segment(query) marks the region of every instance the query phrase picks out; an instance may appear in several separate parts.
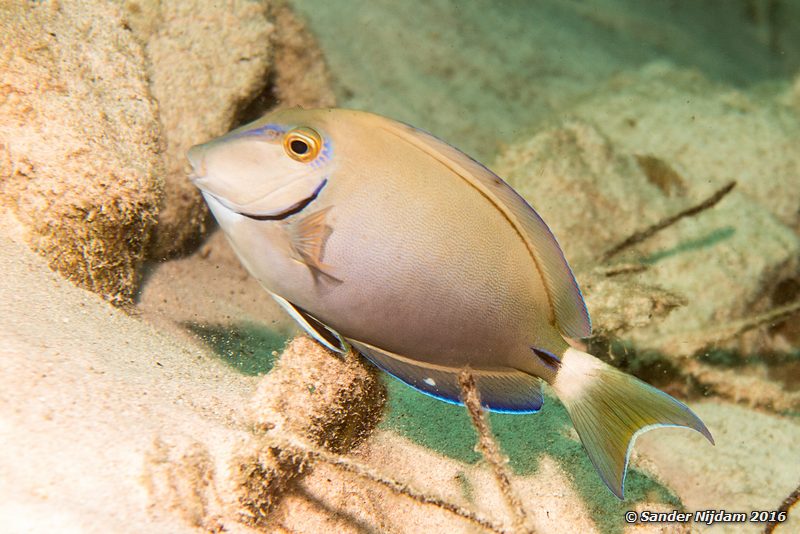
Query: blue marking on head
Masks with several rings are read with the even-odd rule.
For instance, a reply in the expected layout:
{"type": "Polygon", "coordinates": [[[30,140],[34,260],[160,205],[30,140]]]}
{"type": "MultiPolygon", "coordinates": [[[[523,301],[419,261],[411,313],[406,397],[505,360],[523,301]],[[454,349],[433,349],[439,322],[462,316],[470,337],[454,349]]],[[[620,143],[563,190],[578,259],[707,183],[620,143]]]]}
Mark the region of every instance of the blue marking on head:
{"type": "MultiPolygon", "coordinates": [[[[268,142],[278,142],[282,136],[294,128],[272,123],[255,128],[235,133],[231,135],[231,139],[246,137],[259,137],[268,142]]],[[[313,169],[318,169],[331,160],[333,153],[333,147],[331,141],[320,134],[322,141],[322,146],[320,151],[316,158],[308,163],[313,169]]]]}
{"type": "Polygon", "coordinates": [[[243,131],[236,134],[235,137],[263,137],[269,141],[278,139],[287,131],[286,127],[276,124],[271,123],[252,129],[243,131]]]}

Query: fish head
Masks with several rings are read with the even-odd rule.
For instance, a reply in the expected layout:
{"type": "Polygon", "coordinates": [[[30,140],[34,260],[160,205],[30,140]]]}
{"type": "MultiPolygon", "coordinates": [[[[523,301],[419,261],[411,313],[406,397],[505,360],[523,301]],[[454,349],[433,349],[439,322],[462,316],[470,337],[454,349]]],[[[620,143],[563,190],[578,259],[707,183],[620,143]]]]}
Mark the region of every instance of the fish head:
{"type": "Polygon", "coordinates": [[[325,110],[290,109],[270,113],[256,121],[238,128],[218,138],[192,147],[187,154],[192,170],[189,178],[201,191],[218,220],[228,211],[258,220],[280,219],[303,208],[321,192],[334,169],[333,144],[324,127],[325,121],[319,119],[325,110]]]}

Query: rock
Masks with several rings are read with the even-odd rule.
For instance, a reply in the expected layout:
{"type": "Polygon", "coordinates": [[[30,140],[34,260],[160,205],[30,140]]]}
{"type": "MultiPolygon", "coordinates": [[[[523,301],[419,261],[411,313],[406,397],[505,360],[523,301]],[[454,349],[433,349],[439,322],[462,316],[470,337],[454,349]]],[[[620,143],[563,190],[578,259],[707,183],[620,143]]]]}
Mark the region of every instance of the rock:
{"type": "Polygon", "coordinates": [[[800,116],[788,112],[784,106],[708,80],[696,71],[678,69],[666,63],[653,63],[638,71],[623,73],[611,79],[606,86],[592,91],[592,95],[570,110],[571,115],[595,124],[619,150],[636,155],[654,156],[666,162],[685,177],[688,198],[697,201],[731,180],[737,180],[738,190],[788,227],[800,228],[800,189],[797,185],[800,174],[800,153],[796,148],[800,142],[800,116]]]}
{"type": "Polygon", "coordinates": [[[594,333],[621,338],[629,331],[647,326],[652,322],[662,319],[675,309],[686,305],[686,299],[657,286],[644,284],[632,276],[624,276],[625,273],[609,276],[607,271],[592,270],[580,272],[581,287],[587,307],[590,311],[594,333]]]}
{"type": "MultiPolygon", "coordinates": [[[[749,512],[761,510],[777,510],[781,503],[797,486],[800,475],[800,465],[796,460],[800,451],[800,427],[795,416],[766,413],[725,403],[704,401],[694,403],[692,407],[707,425],[713,434],[716,442],[714,448],[703,442],[701,436],[679,430],[645,433],[637,441],[639,464],[658,477],[679,496],[688,510],[720,510],[749,512]]],[[[756,522],[731,523],[720,529],[708,528],[701,520],[692,524],[693,532],[729,531],[755,534],[764,532],[764,524],[756,522]]],[[[788,514],[788,520],[775,529],[776,533],[796,532],[800,519],[795,506],[788,514]]]]}
{"type": "Polygon", "coordinates": [[[130,303],[136,287],[137,276],[162,197],[162,168],[157,107],[150,95],[141,48],[124,25],[117,6],[98,0],[66,3],[3,3],[0,10],[0,188],[4,202],[13,207],[27,230],[27,238],[32,247],[47,258],[49,265],[67,278],[117,304],[130,303]]]}
{"type": "Polygon", "coordinates": [[[665,195],[650,181],[632,156],[617,149],[597,128],[586,122],[568,121],[559,127],[545,131],[526,141],[510,146],[496,161],[492,168],[504,178],[537,209],[558,239],[572,267],[579,271],[594,267],[602,253],[637,229],[655,223],[666,213],[679,208],[679,203],[665,195]],[[645,205],[640,201],[646,197],[649,202],[645,205]]]}
{"type": "Polygon", "coordinates": [[[212,4],[201,0],[162,0],[130,1],[123,2],[131,27],[145,48],[153,94],[159,103],[159,112],[165,140],[165,197],[149,256],[155,259],[162,259],[196,245],[207,226],[208,212],[202,197],[187,179],[186,152],[190,146],[220,135],[232,127],[238,112],[252,101],[265,88],[271,62],[269,41],[274,28],[267,18],[267,9],[264,3],[245,0],[212,4]]]}
{"type": "Polygon", "coordinates": [[[273,34],[274,66],[273,93],[278,105],[284,107],[300,106],[305,108],[326,107],[334,107],[336,102],[329,73],[321,50],[318,46],[315,38],[302,20],[298,18],[284,1],[278,0],[273,3],[270,13],[276,30],[273,34]]]}
{"type": "MultiPolygon", "coordinates": [[[[620,151],[663,160],[682,177],[683,185],[666,192],[671,197],[685,196],[684,204],[693,204],[733,179],[738,185],[732,197],[707,214],[681,223],[683,238],[660,244],[662,252],[681,243],[696,249],[658,260],[659,279],[667,275],[675,279],[662,285],[667,289],[682,292],[704,316],[698,321],[694,312],[680,311],[670,318],[674,326],[663,325],[661,349],[672,350],[677,342],[685,355],[702,347],[724,323],[752,317],[768,309],[797,300],[800,279],[797,236],[800,232],[800,189],[796,178],[800,175],[800,116],[772,97],[754,91],[749,93],[710,81],[695,71],[678,69],[666,63],[653,63],[636,72],[622,73],[570,111],[572,115],[596,124],[620,151]],[[730,239],[721,239],[716,246],[703,240],[714,240],[733,230],[730,239]],[[695,277],[683,277],[682,269],[697,272],[695,277]]],[[[749,353],[762,349],[782,351],[792,339],[790,326],[782,330],[762,328],[739,337],[739,345],[728,345],[749,353]]],[[[786,325],[800,324],[798,314],[786,320],[786,325]]],[[[659,247],[656,240],[649,245],[659,247]]]]}
{"type": "MultiPolygon", "coordinates": [[[[352,352],[340,359],[308,338],[300,337],[288,344],[273,370],[261,378],[249,402],[240,406],[245,413],[240,425],[249,432],[232,432],[222,445],[197,436],[198,441],[186,441],[171,436],[169,442],[157,438],[146,454],[144,481],[154,508],[163,513],[179,517],[188,525],[212,531],[237,531],[245,525],[260,530],[273,523],[273,513],[307,473],[314,471],[317,465],[326,466],[325,462],[316,462],[315,454],[346,453],[366,439],[378,424],[385,403],[385,392],[375,369],[352,352]]],[[[327,476],[338,479],[345,475],[338,472],[327,476]]]]}
{"type": "Polygon", "coordinates": [[[385,391],[377,376],[377,371],[352,351],[340,359],[310,339],[303,337],[294,339],[283,353],[274,370],[262,379],[250,405],[251,417],[255,430],[255,437],[243,453],[234,459],[232,469],[237,488],[240,516],[245,523],[257,526],[267,525],[269,515],[294,480],[308,468],[306,460],[296,449],[273,442],[276,437],[286,443],[298,438],[325,451],[342,454],[364,440],[379,422],[385,401],[385,391]]]}

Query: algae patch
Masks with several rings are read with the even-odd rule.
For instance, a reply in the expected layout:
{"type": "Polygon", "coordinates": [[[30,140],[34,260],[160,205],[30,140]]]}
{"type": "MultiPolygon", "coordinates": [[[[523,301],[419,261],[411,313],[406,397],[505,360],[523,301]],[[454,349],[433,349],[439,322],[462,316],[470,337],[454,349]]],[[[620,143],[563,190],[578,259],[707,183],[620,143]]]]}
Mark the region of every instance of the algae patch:
{"type": "Polygon", "coordinates": [[[253,376],[262,375],[270,372],[274,364],[277,353],[284,349],[291,335],[282,331],[270,329],[255,323],[243,322],[230,325],[220,325],[196,323],[184,323],[185,328],[194,334],[205,344],[210,347],[220,360],[243,374],[253,376]]]}

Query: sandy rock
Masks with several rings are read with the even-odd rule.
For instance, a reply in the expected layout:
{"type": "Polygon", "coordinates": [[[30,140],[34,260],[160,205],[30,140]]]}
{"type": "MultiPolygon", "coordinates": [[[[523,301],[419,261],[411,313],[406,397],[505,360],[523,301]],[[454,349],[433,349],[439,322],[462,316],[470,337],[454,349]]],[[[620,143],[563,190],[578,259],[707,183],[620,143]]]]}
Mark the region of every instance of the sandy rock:
{"type": "MultiPolygon", "coordinates": [[[[637,283],[660,288],[687,302],[663,319],[631,331],[629,336],[643,348],[684,356],[705,348],[721,325],[754,315],[773,306],[783,282],[797,277],[800,239],[788,226],[789,210],[781,211],[782,200],[797,193],[789,184],[789,176],[763,186],[747,179],[757,175],[761,159],[753,159],[747,166],[742,159],[738,176],[743,176],[742,184],[714,208],[663,231],[613,261],[633,258],[648,268],[634,276],[637,283]],[[765,206],[767,189],[781,197],[774,208],[765,206]],[[784,224],[777,218],[782,214],[787,220],[784,224]]],[[[646,136],[631,136],[627,141],[610,141],[594,127],[582,122],[569,122],[510,148],[497,162],[494,168],[532,202],[560,240],[566,254],[582,283],[583,272],[599,263],[603,252],[636,231],[694,204],[711,190],[691,166],[702,160],[705,139],[700,131],[682,141],[686,153],[695,153],[694,158],[652,155],[651,146],[643,146],[640,153],[631,153],[629,145],[646,136]]],[[[606,303],[593,299],[591,283],[585,287],[592,308],[628,308],[627,303],[614,302],[614,292],[605,287],[606,303]]],[[[784,161],[772,154],[771,169],[792,169],[795,155],[787,153],[784,161]]],[[[730,137],[743,136],[752,125],[731,124],[730,137]]],[[[740,151],[732,145],[725,154],[708,155],[718,159],[737,159],[740,151]]],[[[662,123],[657,137],[679,134],[662,123]]],[[[624,116],[616,119],[618,126],[627,128],[624,116]]],[[[637,123],[646,123],[649,118],[637,116],[637,123]]],[[[613,315],[606,323],[615,328],[613,315]]],[[[741,348],[746,351],[755,350],[753,345],[741,348]]],[[[725,177],[718,173],[715,184],[725,177]]],[[[674,129],[681,130],[679,121],[674,129]]]]}
{"type": "Polygon", "coordinates": [[[263,3],[245,0],[217,3],[201,1],[160,0],[138,1],[124,1],[124,7],[136,36],[145,46],[153,95],[157,100],[166,144],[165,159],[165,197],[150,256],[158,260],[197,244],[207,225],[208,211],[200,194],[187,179],[186,152],[190,146],[222,134],[232,127],[237,113],[259,94],[266,84],[270,66],[270,36],[273,30],[263,3]]]}
{"type": "Polygon", "coordinates": [[[637,229],[657,222],[663,214],[680,206],[675,200],[662,193],[658,186],[651,182],[632,156],[617,149],[597,128],[586,122],[569,121],[554,129],[547,130],[526,141],[510,146],[495,162],[493,169],[504,178],[537,209],[558,239],[571,265],[577,270],[594,267],[602,253],[637,229]],[[648,198],[649,204],[642,204],[641,198],[648,198]]]}
{"type": "MultiPolygon", "coordinates": [[[[642,280],[681,294],[687,299],[687,305],[676,310],[664,321],[645,331],[637,332],[634,339],[670,354],[689,355],[707,347],[710,340],[717,340],[717,332],[730,323],[751,318],[774,307],[781,297],[782,283],[796,279],[800,266],[800,239],[792,230],[781,224],[768,212],[742,195],[734,192],[718,206],[699,217],[685,220],[641,248],[651,268],[642,275],[642,280]]],[[[754,332],[733,344],[720,342],[718,346],[735,348],[744,353],[753,353],[771,346],[765,327],[760,332],[754,332]]]]}
{"type": "MultiPolygon", "coordinates": [[[[705,401],[692,406],[714,435],[716,445],[711,447],[697,434],[676,429],[645,433],[637,440],[638,462],[643,469],[656,475],[677,493],[688,510],[720,510],[743,512],[777,510],[783,500],[797,487],[800,476],[800,465],[795,459],[800,453],[800,425],[795,417],[764,413],[725,403],[705,401]]],[[[764,523],[754,522],[709,525],[699,521],[692,525],[692,532],[725,532],[764,533],[764,523]]],[[[774,530],[778,534],[795,533],[800,522],[796,506],[789,514],[788,521],[774,530]]]]}
{"type": "Polygon", "coordinates": [[[251,451],[235,457],[233,466],[238,492],[239,513],[244,523],[259,526],[267,525],[270,513],[289,488],[290,483],[307,469],[306,459],[291,448],[270,442],[275,437],[285,440],[294,436],[324,450],[336,453],[346,452],[366,438],[379,422],[385,400],[385,392],[377,377],[377,370],[351,351],[341,359],[305,336],[295,339],[284,351],[275,369],[262,380],[250,404],[251,419],[255,427],[256,436],[250,445],[251,451]]]}
{"type": "Polygon", "coordinates": [[[666,162],[684,176],[688,198],[696,200],[706,196],[726,182],[736,180],[742,193],[789,227],[797,228],[800,223],[800,190],[797,179],[800,174],[800,154],[796,148],[800,143],[800,117],[765,99],[757,99],[745,92],[711,82],[696,71],[681,70],[665,63],[653,63],[638,71],[621,74],[611,79],[605,88],[601,87],[592,92],[592,96],[570,110],[570,114],[594,124],[621,151],[641,156],[653,156],[666,162]]]}
{"type": "Polygon", "coordinates": [[[270,12],[275,28],[273,35],[273,63],[274,78],[272,91],[277,104],[282,107],[291,107],[298,106],[306,108],[325,107],[332,107],[337,104],[332,88],[332,82],[321,50],[306,25],[283,0],[277,0],[272,3],[270,12]]]}
{"type": "MultiPolygon", "coordinates": [[[[273,512],[302,477],[313,470],[307,450],[343,453],[362,442],[376,427],[383,409],[385,394],[374,369],[352,353],[340,359],[308,338],[301,337],[294,340],[283,352],[275,369],[261,379],[255,393],[245,407],[248,434],[232,433],[222,446],[203,440],[169,444],[157,438],[146,454],[144,481],[154,507],[161,511],[179,517],[189,525],[212,531],[263,531],[273,523],[273,512]]],[[[338,472],[331,477],[342,478],[342,473],[338,472]]]]}
{"type": "MultiPolygon", "coordinates": [[[[796,299],[800,295],[796,237],[800,232],[800,189],[797,185],[800,174],[800,116],[775,101],[711,82],[695,71],[681,70],[664,63],[654,63],[636,72],[619,75],[571,111],[573,115],[592,122],[622,151],[666,162],[680,179],[669,194],[684,196],[689,203],[696,202],[730,180],[737,180],[737,189],[731,199],[697,221],[682,222],[684,239],[662,242],[661,250],[687,245],[697,250],[658,260],[655,279],[668,275],[675,280],[662,284],[667,289],[681,291],[702,310],[702,320],[693,311],[677,313],[661,329],[659,347],[687,354],[702,347],[706,339],[715,337],[708,327],[748,317],[796,299]],[[703,240],[721,239],[719,246],[701,247],[703,240]],[[697,277],[682,277],[683,268],[697,271],[697,277]],[[735,230],[728,240],[724,233],[735,230]],[[679,320],[686,330],[680,332],[679,320]],[[739,222],[727,227],[727,221],[739,222]]],[[[741,337],[738,348],[748,353],[760,348],[784,349],[786,334],[792,342],[791,325],[800,324],[800,315],[787,320],[784,331],[761,329],[741,337]]]]}
{"type": "Polygon", "coordinates": [[[137,270],[143,258],[162,196],[160,140],[156,105],[150,96],[141,48],[124,26],[118,8],[103,1],[88,0],[61,4],[6,2],[0,8],[0,172],[3,201],[13,207],[28,230],[28,239],[33,248],[45,256],[51,267],[78,284],[117,304],[129,302],[137,284],[137,270]]]}
{"type": "Polygon", "coordinates": [[[351,352],[343,356],[336,356],[305,336],[294,339],[283,352],[274,370],[259,385],[250,405],[251,419],[258,428],[267,433],[273,430],[296,434],[316,445],[336,453],[347,451],[366,437],[382,411],[385,392],[376,379],[379,372],[362,358],[351,352]]]}
{"type": "Polygon", "coordinates": [[[580,272],[581,287],[587,308],[591,311],[593,330],[595,334],[601,333],[605,336],[622,337],[629,331],[646,326],[655,321],[660,321],[672,311],[686,305],[686,299],[681,296],[654,285],[648,285],[625,273],[608,275],[612,271],[598,269],[580,272]]]}

